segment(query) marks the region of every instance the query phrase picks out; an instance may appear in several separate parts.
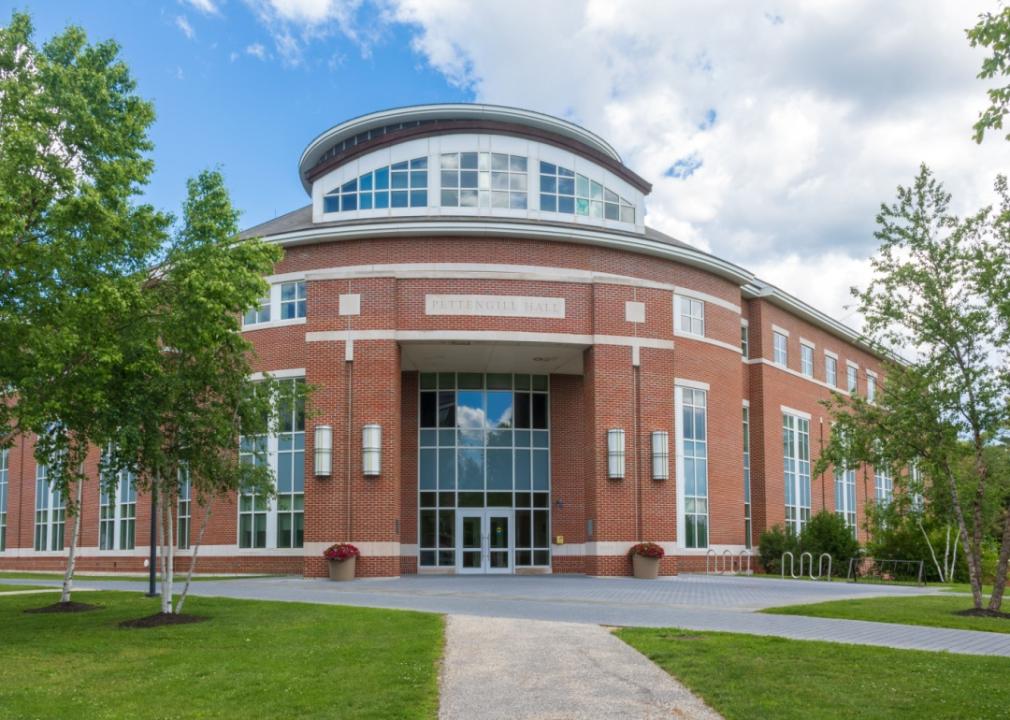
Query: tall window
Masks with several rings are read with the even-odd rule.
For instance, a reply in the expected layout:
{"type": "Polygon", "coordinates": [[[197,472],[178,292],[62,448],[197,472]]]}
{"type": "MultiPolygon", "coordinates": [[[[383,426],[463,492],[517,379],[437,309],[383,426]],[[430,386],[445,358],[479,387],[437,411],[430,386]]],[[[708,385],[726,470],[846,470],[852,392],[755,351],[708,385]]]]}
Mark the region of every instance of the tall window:
{"type": "Polygon", "coordinates": [[[287,319],[302,318],[306,317],[307,312],[306,287],[305,281],[281,283],[280,300],[280,317],[282,320],[287,319]]]}
{"type": "Polygon", "coordinates": [[[867,383],[867,398],[868,402],[873,403],[875,402],[876,392],[876,378],[872,375],[868,374],[866,379],[867,383]]]}
{"type": "Polygon", "coordinates": [[[189,549],[190,542],[192,510],[191,501],[191,482],[188,468],[180,468],[179,473],[180,480],[179,485],[177,516],[177,548],[182,549],[189,549]]]}
{"type": "Polygon", "coordinates": [[[751,504],[751,483],[750,460],[749,413],[749,406],[744,406],[742,410],[743,452],[744,498],[745,547],[750,548],[752,542],[751,537],[752,527],[751,504]]]}
{"type": "Polygon", "coordinates": [[[784,478],[786,522],[787,529],[799,534],[810,518],[811,508],[811,488],[809,442],[809,420],[789,413],[783,413],[783,444],[784,478]]]}
{"type": "Polygon", "coordinates": [[[420,373],[418,482],[419,486],[419,549],[421,566],[453,567],[456,562],[456,508],[496,507],[515,508],[515,567],[550,565],[550,494],[549,383],[546,375],[458,373],[420,373]]]}
{"type": "Polygon", "coordinates": [[[847,389],[849,393],[854,394],[857,392],[858,384],[858,367],[851,365],[847,365],[847,389]]]}
{"type": "Polygon", "coordinates": [[[304,396],[300,389],[303,378],[286,379],[276,411],[278,415],[278,432],[272,435],[242,436],[240,440],[240,461],[252,464],[269,464],[276,478],[276,498],[269,498],[252,490],[243,491],[239,498],[239,548],[287,548],[303,546],[304,510],[304,396]]]}
{"type": "Polygon", "coordinates": [[[116,473],[115,478],[103,478],[103,485],[101,490],[99,516],[99,549],[104,550],[129,550],[135,548],[136,502],[135,476],[125,468],[116,473]]]}
{"type": "Polygon", "coordinates": [[[500,153],[476,152],[441,154],[441,206],[446,207],[469,207],[527,209],[527,157],[500,153]]]}
{"type": "Polygon", "coordinates": [[[744,360],[749,358],[749,324],[741,324],[741,353],[744,360]]]}
{"type": "Polygon", "coordinates": [[[635,223],[635,209],[632,203],[600,183],[566,168],[546,162],[540,162],[540,209],[543,211],[586,216],[630,223],[635,223]]]}
{"type": "Polygon", "coordinates": [[[875,494],[877,502],[883,505],[889,504],[893,497],[893,480],[890,469],[886,467],[875,468],[875,494]]]}
{"type": "Polygon", "coordinates": [[[801,353],[801,373],[808,377],[812,377],[814,372],[814,349],[810,346],[801,343],[800,347],[801,353]]]}
{"type": "Polygon", "coordinates": [[[831,387],[837,387],[837,359],[830,355],[825,355],[825,382],[831,387]]]}
{"type": "Polygon", "coordinates": [[[784,366],[788,366],[787,335],[773,330],[773,361],[777,364],[784,366]]]}
{"type": "Polygon", "coordinates": [[[64,546],[65,512],[65,504],[61,493],[51,485],[48,466],[44,464],[38,464],[36,470],[36,501],[34,543],[34,550],[39,551],[55,551],[62,550],[64,546]]]}
{"type": "Polygon", "coordinates": [[[678,313],[678,330],[681,332],[699,336],[704,336],[705,332],[704,302],[687,297],[678,295],[676,297],[679,308],[678,313]]]}
{"type": "Polygon", "coordinates": [[[428,161],[427,156],[403,161],[371,171],[348,181],[326,194],[323,199],[325,213],[380,209],[416,207],[427,207],[427,179],[428,161]]]}
{"type": "Polygon", "coordinates": [[[683,535],[685,548],[703,548],[708,546],[708,485],[707,462],[707,391],[678,385],[676,392],[680,421],[677,428],[683,474],[684,502],[684,520],[683,535]]]}
{"type": "Polygon", "coordinates": [[[7,448],[0,450],[0,552],[6,549],[7,512],[8,504],[8,492],[9,454],[7,448]]]}
{"type": "Polygon", "coordinates": [[[856,489],[856,469],[835,469],[835,501],[836,513],[842,516],[854,535],[856,534],[856,499],[855,495],[856,489]]]}

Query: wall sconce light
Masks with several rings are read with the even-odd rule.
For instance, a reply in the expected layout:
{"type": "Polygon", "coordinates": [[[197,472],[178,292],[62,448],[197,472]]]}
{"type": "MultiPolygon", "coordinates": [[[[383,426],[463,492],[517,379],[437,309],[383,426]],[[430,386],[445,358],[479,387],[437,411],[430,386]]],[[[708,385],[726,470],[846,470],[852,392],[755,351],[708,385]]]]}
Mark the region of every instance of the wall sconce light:
{"type": "Polygon", "coordinates": [[[315,476],[328,477],[331,475],[332,457],[332,427],[328,425],[317,425],[315,428],[314,443],[314,450],[315,476]]]}
{"type": "Polygon", "coordinates": [[[669,445],[668,432],[664,431],[653,431],[651,435],[652,463],[652,476],[654,480],[667,480],[669,477],[669,445]]]}
{"type": "Polygon", "coordinates": [[[377,424],[369,424],[362,427],[362,456],[363,474],[366,476],[380,476],[381,466],[381,426],[377,424]]]}
{"type": "Polygon", "coordinates": [[[609,429],[607,432],[608,448],[608,479],[623,479],[625,472],[625,434],[623,429],[609,429]]]}

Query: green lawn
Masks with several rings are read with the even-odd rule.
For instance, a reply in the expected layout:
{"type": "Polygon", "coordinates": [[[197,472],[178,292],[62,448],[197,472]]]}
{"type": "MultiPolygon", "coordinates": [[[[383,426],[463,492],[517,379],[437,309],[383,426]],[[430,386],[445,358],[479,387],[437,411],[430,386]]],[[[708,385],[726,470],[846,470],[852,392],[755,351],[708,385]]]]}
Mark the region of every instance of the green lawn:
{"type": "Polygon", "coordinates": [[[13,584],[0,584],[0,594],[8,592],[28,590],[51,589],[58,592],[58,588],[45,588],[41,586],[36,586],[13,584]]]}
{"type": "Polygon", "coordinates": [[[902,650],[724,633],[702,633],[671,629],[625,628],[617,635],[683,682],[729,720],[788,720],[872,718],[987,720],[1006,717],[1010,701],[1010,684],[1000,681],[1010,673],[1009,659],[902,650]]]}
{"type": "Polygon", "coordinates": [[[101,610],[74,614],[25,614],[22,610],[46,604],[45,595],[0,596],[0,716],[15,718],[262,718],[435,718],[438,706],[437,669],[443,644],[443,619],[433,614],[292,603],[279,603],[192,597],[187,602],[186,612],[211,617],[208,622],[150,629],[121,629],[117,623],[157,612],[159,602],[134,593],[92,592],[75,596],[75,600],[104,606],[101,610]]]}
{"type": "MultiPolygon", "coordinates": [[[[147,575],[110,574],[106,575],[90,575],[77,573],[74,577],[74,581],[131,581],[147,583],[149,579],[147,575]]],[[[55,573],[23,572],[14,571],[0,571],[0,579],[57,580],[62,581],[64,577],[63,572],[55,573]]],[[[276,577],[268,575],[195,575],[193,581],[245,579],[256,577],[276,577]]],[[[176,575],[175,579],[176,583],[185,581],[185,575],[176,575]]]]}
{"type": "MultiPolygon", "coordinates": [[[[954,613],[973,607],[971,598],[959,595],[944,594],[936,596],[882,597],[832,601],[813,604],[787,606],[767,609],[762,612],[777,614],[849,619],[904,624],[1010,633],[1010,619],[961,616],[954,613]]],[[[1005,605],[1005,611],[1010,611],[1010,601],[1005,605]]]]}

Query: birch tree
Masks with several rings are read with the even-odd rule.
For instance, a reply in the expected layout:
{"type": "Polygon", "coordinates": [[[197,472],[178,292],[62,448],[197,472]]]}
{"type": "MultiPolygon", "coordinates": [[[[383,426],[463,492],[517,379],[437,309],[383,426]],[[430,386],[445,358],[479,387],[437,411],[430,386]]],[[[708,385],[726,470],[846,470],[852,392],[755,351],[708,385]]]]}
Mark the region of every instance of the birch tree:
{"type": "MultiPolygon", "coordinates": [[[[990,448],[1005,435],[1010,424],[1006,367],[1006,339],[994,294],[1006,273],[986,250],[987,239],[994,233],[996,215],[988,208],[968,218],[958,218],[949,210],[950,196],[924,165],[910,188],[899,187],[896,203],[882,205],[877,217],[879,252],[872,260],[873,280],[863,292],[854,290],[871,339],[903,358],[887,363],[885,378],[875,404],[858,397],[835,396],[828,404],[837,426],[819,464],[850,462],[916,464],[929,483],[946,498],[957,529],[968,570],[975,609],[982,609],[982,546],[987,532],[986,509],[996,493],[1005,505],[1008,483],[1003,471],[992,463],[990,448]]],[[[987,607],[996,612],[1001,606],[1008,553],[1000,553],[996,586],[987,607]]],[[[1000,523],[1010,551],[1010,512],[1004,512],[1000,523]]]]}
{"type": "Polygon", "coordinates": [[[40,47],[35,44],[31,19],[16,12],[0,31],[0,354],[0,447],[10,446],[19,434],[38,436],[37,461],[52,466],[53,489],[63,497],[67,515],[73,522],[62,600],[69,602],[80,528],[80,503],[88,479],[83,463],[90,448],[110,442],[118,423],[124,331],[140,309],[142,281],[165,236],[168,218],[136,198],[152,172],[148,131],[154,117],[152,105],[136,94],[134,82],[114,42],[89,43],[83,31],[72,26],[40,47]]]}

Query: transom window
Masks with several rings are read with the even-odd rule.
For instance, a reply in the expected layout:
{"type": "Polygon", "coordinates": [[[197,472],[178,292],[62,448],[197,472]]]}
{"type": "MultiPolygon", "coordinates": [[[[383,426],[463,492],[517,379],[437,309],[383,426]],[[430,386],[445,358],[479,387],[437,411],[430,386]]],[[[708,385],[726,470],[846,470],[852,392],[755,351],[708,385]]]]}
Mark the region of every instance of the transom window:
{"type": "Polygon", "coordinates": [[[100,500],[99,521],[99,550],[129,550],[135,548],[136,502],[135,476],[125,468],[116,473],[115,479],[103,478],[100,500]]]}
{"type": "Polygon", "coordinates": [[[325,213],[343,212],[361,210],[416,207],[426,207],[428,203],[427,195],[428,177],[428,157],[421,157],[400,162],[368,172],[348,181],[326,194],[323,199],[323,208],[325,213]]]}
{"type": "Polygon", "coordinates": [[[281,319],[287,319],[302,318],[306,317],[307,309],[307,302],[306,285],[305,281],[281,283],[280,312],[281,319]]]}
{"type": "Polygon", "coordinates": [[[9,454],[9,453],[7,448],[0,450],[0,551],[6,550],[7,511],[8,505],[9,454]]]}
{"type": "Polygon", "coordinates": [[[281,548],[302,547],[304,540],[304,438],[305,420],[304,395],[297,384],[305,382],[301,377],[287,380],[276,409],[278,416],[278,433],[269,435],[245,436],[240,437],[240,461],[252,464],[269,463],[276,479],[276,498],[271,498],[249,491],[243,491],[239,498],[239,548],[281,548]]]}
{"type": "Polygon", "coordinates": [[[801,356],[801,373],[808,377],[812,377],[814,373],[814,350],[812,347],[805,344],[800,344],[801,356]]]}
{"type": "Polygon", "coordinates": [[[700,336],[704,336],[705,331],[704,302],[702,301],[678,295],[677,300],[679,306],[678,315],[678,331],[700,336]]]}
{"type": "Polygon", "coordinates": [[[569,169],[548,162],[540,162],[540,209],[544,211],[578,215],[624,222],[632,224],[635,222],[635,209],[633,204],[602,184],[569,169]]]}
{"type": "Polygon", "coordinates": [[[515,567],[550,565],[550,443],[547,375],[458,373],[421,373],[419,395],[419,536],[420,566],[453,567],[456,563],[456,509],[494,507],[515,508],[515,567]]]}
{"type": "Polygon", "coordinates": [[[58,551],[63,549],[64,545],[65,513],[65,503],[62,495],[58,489],[51,484],[49,474],[49,467],[45,464],[38,464],[36,470],[36,498],[34,540],[34,550],[39,551],[58,551]]]}
{"type": "Polygon", "coordinates": [[[476,152],[442,153],[440,162],[441,176],[441,206],[446,207],[468,207],[522,209],[527,209],[527,157],[502,153],[476,152]]]}
{"type": "Polygon", "coordinates": [[[684,493],[684,527],[682,533],[685,548],[703,548],[708,546],[708,486],[707,463],[707,391],[679,386],[675,389],[681,422],[677,428],[679,444],[682,448],[681,457],[684,493]]]}
{"type": "Polygon", "coordinates": [[[798,535],[809,520],[811,511],[811,489],[809,435],[809,420],[792,414],[783,413],[783,452],[786,525],[787,529],[798,535]]]}
{"type": "Polygon", "coordinates": [[[784,334],[773,330],[773,359],[775,363],[786,367],[788,363],[787,336],[784,334]]]}

